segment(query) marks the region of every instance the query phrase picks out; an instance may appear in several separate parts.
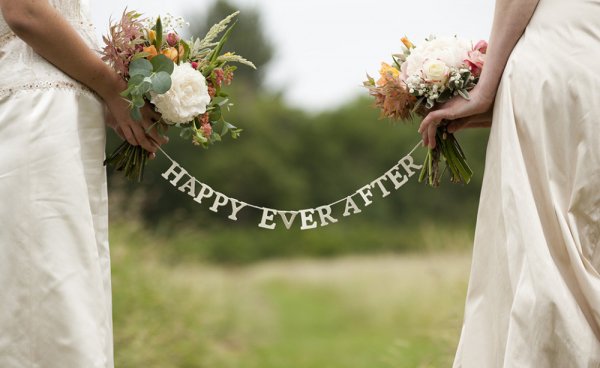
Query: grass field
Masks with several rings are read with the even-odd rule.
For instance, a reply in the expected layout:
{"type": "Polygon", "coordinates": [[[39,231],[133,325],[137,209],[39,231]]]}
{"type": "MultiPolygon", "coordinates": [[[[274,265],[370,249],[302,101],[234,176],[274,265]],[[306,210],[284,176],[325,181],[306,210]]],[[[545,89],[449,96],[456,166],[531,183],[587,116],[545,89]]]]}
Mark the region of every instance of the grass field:
{"type": "Polygon", "coordinates": [[[112,234],[114,322],[116,366],[120,368],[353,368],[450,367],[459,334],[470,261],[468,252],[427,253],[416,255],[393,255],[346,257],[324,260],[281,260],[236,267],[208,265],[197,261],[170,261],[163,255],[164,241],[151,239],[140,232],[116,226],[112,234]]]}

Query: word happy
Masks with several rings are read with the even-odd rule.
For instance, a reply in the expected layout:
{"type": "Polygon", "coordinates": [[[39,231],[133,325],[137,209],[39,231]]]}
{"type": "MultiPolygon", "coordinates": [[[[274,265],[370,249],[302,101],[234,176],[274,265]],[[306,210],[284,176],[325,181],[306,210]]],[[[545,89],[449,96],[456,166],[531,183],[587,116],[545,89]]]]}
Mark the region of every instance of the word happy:
{"type": "Polygon", "coordinates": [[[288,230],[295,226],[300,226],[300,230],[309,230],[339,222],[340,216],[334,215],[333,207],[344,202],[344,211],[341,216],[346,217],[361,213],[364,208],[372,204],[376,196],[384,198],[390,195],[392,190],[398,190],[423,167],[415,164],[411,153],[399,160],[397,164],[378,178],[346,197],[330,204],[314,208],[292,211],[286,211],[256,206],[227,196],[215,190],[208,185],[199,181],[188,173],[184,168],[168,156],[172,163],[169,169],[162,174],[163,178],[168,181],[181,192],[190,196],[195,202],[209,206],[209,210],[216,213],[221,212],[227,214],[230,220],[237,221],[242,210],[250,208],[262,211],[261,221],[258,226],[265,229],[274,230],[280,223],[288,230]]]}

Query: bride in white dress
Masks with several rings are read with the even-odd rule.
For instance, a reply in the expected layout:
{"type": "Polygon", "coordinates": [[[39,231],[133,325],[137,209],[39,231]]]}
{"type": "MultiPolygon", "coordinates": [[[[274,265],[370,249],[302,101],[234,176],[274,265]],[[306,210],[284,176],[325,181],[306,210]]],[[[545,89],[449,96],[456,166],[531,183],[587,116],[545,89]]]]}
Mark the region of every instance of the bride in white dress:
{"type": "Polygon", "coordinates": [[[130,120],[127,103],[118,96],[125,84],[120,77],[102,62],[97,52],[96,37],[83,0],[0,0],[0,170],[0,368],[40,367],[49,368],[113,368],[110,266],[107,231],[108,221],[105,170],[103,166],[105,137],[105,121],[132,144],[140,144],[152,154],[166,140],[154,131],[147,137],[144,131],[156,117],[148,108],[141,123],[130,120]]]}
{"type": "Polygon", "coordinates": [[[529,367],[543,368],[600,367],[600,68],[600,0],[497,0],[495,18],[485,67],[479,84],[473,91],[471,100],[456,99],[427,116],[419,129],[426,145],[435,145],[432,134],[442,120],[452,120],[448,130],[454,131],[492,121],[476,230],[472,267],[462,332],[454,367],[472,368],[529,367]]]}

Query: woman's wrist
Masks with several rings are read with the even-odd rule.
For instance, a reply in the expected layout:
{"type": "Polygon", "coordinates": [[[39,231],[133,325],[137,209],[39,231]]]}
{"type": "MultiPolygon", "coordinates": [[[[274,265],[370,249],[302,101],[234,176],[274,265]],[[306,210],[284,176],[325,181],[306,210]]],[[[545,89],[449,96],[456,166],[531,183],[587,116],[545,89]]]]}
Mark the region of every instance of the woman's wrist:
{"type": "Polygon", "coordinates": [[[102,62],[102,66],[96,76],[91,83],[90,87],[106,102],[115,98],[127,87],[126,83],[120,75],[119,75],[107,65],[102,62]]]}

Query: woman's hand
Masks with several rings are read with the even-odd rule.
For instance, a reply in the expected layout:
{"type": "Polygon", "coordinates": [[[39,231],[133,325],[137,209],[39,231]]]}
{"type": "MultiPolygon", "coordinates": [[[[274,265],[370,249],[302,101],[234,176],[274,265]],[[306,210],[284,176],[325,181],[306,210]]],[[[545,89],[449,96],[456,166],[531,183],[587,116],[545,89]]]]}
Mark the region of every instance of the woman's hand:
{"type": "MultiPolygon", "coordinates": [[[[150,143],[154,145],[155,148],[168,142],[169,138],[159,133],[157,126],[152,126],[158,121],[160,121],[160,115],[155,112],[152,108],[147,105],[142,109],[143,122],[138,122],[134,121],[134,123],[141,127],[142,125],[146,126],[145,131],[149,126],[153,128],[148,132],[150,143]],[[152,121],[152,125],[148,125],[148,121],[152,121]]],[[[106,125],[114,130],[121,139],[126,140],[133,145],[138,145],[139,142],[135,138],[135,133],[133,136],[134,140],[128,140],[124,132],[124,124],[120,124],[106,105],[105,106],[105,111],[104,116],[106,125]]],[[[151,159],[155,158],[155,152],[149,151],[150,153],[149,158],[151,159]]]]}
{"type": "Polygon", "coordinates": [[[455,97],[435,110],[430,112],[423,120],[418,131],[422,135],[424,146],[431,148],[435,148],[436,142],[436,132],[438,127],[444,120],[449,121],[449,132],[454,132],[467,127],[471,127],[471,124],[480,124],[476,126],[489,126],[491,123],[491,110],[493,106],[493,98],[483,96],[477,86],[471,91],[469,101],[459,96],[455,97]]]}
{"type": "MultiPolygon", "coordinates": [[[[153,156],[159,146],[168,142],[168,138],[159,133],[155,122],[161,121],[161,116],[151,108],[148,104],[142,108],[142,121],[134,121],[130,115],[129,103],[120,96],[118,93],[126,88],[125,82],[120,80],[115,79],[112,86],[107,87],[101,97],[102,97],[106,104],[105,120],[107,125],[115,130],[118,135],[132,145],[136,146],[140,145],[153,156]]],[[[119,78],[116,74],[115,77],[119,78]]]]}
{"type": "Polygon", "coordinates": [[[487,112],[480,114],[454,120],[448,123],[447,128],[448,133],[455,133],[464,129],[473,128],[490,128],[492,124],[493,116],[493,108],[490,108],[487,112]]]}

